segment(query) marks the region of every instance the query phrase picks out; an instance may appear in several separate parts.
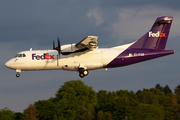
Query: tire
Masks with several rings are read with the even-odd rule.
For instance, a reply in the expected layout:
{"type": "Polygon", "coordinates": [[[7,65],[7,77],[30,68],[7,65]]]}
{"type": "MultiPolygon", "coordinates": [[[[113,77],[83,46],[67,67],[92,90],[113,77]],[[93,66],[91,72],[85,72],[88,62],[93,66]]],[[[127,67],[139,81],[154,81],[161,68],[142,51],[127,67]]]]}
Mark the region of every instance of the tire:
{"type": "Polygon", "coordinates": [[[79,73],[79,75],[82,79],[84,76],[84,74],[83,73],[79,73]]]}
{"type": "Polygon", "coordinates": [[[86,70],[83,71],[84,76],[86,76],[90,73],[86,70]]]}
{"type": "Polygon", "coordinates": [[[17,79],[19,76],[20,78],[20,74],[16,74],[17,79]]]}

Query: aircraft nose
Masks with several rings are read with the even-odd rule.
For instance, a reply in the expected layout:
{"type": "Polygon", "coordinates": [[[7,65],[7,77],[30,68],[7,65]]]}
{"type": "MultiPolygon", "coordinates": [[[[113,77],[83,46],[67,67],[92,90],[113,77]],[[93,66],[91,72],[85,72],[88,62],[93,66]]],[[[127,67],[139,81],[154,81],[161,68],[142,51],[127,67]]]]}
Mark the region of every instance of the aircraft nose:
{"type": "Polygon", "coordinates": [[[6,67],[10,68],[10,64],[11,66],[10,61],[7,61],[5,64],[6,67]]]}

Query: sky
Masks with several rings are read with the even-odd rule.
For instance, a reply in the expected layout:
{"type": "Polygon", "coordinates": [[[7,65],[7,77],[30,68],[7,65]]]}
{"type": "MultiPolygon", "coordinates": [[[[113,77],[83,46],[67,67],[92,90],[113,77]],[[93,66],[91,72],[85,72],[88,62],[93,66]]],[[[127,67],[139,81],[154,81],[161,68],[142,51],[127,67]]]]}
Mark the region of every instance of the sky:
{"type": "Polygon", "coordinates": [[[0,53],[1,57],[0,62],[0,109],[7,107],[11,110],[17,112],[23,112],[29,105],[40,100],[46,100],[51,97],[55,97],[57,90],[66,82],[72,80],[82,80],[87,85],[93,87],[94,90],[98,92],[100,90],[114,91],[122,89],[136,92],[144,88],[148,89],[154,87],[158,83],[162,86],[169,85],[172,91],[180,84],[179,74],[180,47],[180,15],[179,0],[168,1],[156,0],[147,1],[141,0],[86,0],[68,0],[64,1],[56,0],[33,0],[29,1],[15,0],[0,0],[0,53]],[[136,41],[147,32],[149,31],[156,19],[156,18],[163,16],[173,16],[174,18],[166,47],[169,50],[175,50],[175,54],[143,62],[128,66],[116,68],[112,68],[107,71],[103,69],[97,70],[89,71],[89,75],[83,78],[79,77],[78,72],[72,72],[59,70],[37,71],[22,71],[19,78],[15,78],[16,72],[12,70],[5,67],[5,62],[15,56],[18,52],[31,49],[38,50],[52,49],[52,42],[59,37],[61,41],[61,44],[66,44],[77,43],[85,37],[89,35],[98,36],[98,47],[100,48],[113,47],[136,41]]]}

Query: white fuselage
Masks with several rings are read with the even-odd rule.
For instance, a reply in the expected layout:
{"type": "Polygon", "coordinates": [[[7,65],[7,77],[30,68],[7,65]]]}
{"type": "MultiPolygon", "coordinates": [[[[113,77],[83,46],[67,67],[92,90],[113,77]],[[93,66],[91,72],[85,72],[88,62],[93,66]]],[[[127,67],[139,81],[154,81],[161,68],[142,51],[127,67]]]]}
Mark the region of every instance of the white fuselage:
{"type": "Polygon", "coordinates": [[[13,58],[6,63],[5,65],[12,69],[15,69],[16,71],[37,70],[57,70],[61,69],[65,70],[76,71],[81,67],[88,70],[99,69],[104,67],[107,65],[121,53],[129,47],[129,46],[134,43],[130,43],[132,44],[128,44],[112,48],[104,49],[94,49],[93,51],[73,53],[68,55],[62,55],[61,53],[59,57],[57,50],[43,50],[23,51],[17,54],[22,54],[22,56],[13,58]],[[24,58],[23,56],[24,54],[24,58]]]}

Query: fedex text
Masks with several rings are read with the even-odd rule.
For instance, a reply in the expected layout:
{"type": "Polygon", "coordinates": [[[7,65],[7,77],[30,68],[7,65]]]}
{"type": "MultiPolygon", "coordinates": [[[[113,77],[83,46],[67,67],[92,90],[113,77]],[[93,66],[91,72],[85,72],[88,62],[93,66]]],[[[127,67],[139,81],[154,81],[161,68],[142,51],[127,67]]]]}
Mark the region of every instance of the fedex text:
{"type": "Polygon", "coordinates": [[[38,60],[42,60],[46,59],[44,60],[54,59],[54,55],[49,55],[49,53],[43,53],[45,54],[41,55],[32,54],[32,60],[36,60],[34,59],[38,60]]]}
{"type": "Polygon", "coordinates": [[[157,33],[153,33],[151,30],[149,33],[149,37],[166,37],[166,33],[162,33],[162,31],[158,31],[157,33]]]}

